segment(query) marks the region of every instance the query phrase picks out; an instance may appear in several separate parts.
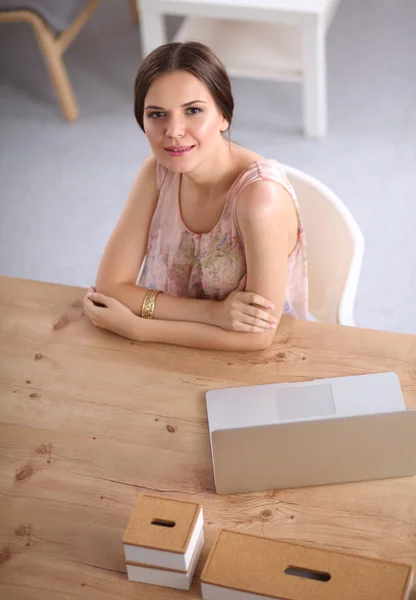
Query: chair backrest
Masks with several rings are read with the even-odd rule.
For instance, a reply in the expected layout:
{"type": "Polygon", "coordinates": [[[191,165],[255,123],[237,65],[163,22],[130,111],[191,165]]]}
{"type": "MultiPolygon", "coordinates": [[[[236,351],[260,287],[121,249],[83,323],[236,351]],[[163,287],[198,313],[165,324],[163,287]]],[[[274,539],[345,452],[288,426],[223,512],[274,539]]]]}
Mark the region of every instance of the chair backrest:
{"type": "Polygon", "coordinates": [[[297,196],[305,228],[308,252],[309,294],[309,312],[319,321],[354,326],[353,311],[364,250],[364,238],[354,218],[339,198],[327,187],[312,177],[292,167],[282,165],[285,170],[297,196]]]}

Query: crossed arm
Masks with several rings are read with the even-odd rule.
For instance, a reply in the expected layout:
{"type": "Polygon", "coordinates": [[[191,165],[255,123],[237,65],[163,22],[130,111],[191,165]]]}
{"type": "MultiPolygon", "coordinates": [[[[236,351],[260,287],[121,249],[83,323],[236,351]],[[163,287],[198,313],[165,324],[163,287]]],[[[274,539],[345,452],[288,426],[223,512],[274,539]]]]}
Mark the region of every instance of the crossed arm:
{"type": "Polygon", "coordinates": [[[198,348],[228,350],[257,350],[266,348],[271,344],[282,313],[286,289],[287,266],[291,230],[296,216],[292,200],[286,191],[275,182],[263,181],[251,184],[240,194],[237,204],[237,217],[244,243],[247,267],[245,291],[253,294],[249,298],[253,316],[243,330],[234,331],[224,328],[238,308],[238,292],[232,294],[224,301],[200,300],[176,297],[165,294],[158,294],[153,320],[138,317],[146,289],[134,285],[146,250],[147,237],[151,219],[156,205],[155,172],[155,162],[152,158],[147,160],[137,177],[124,210],[105,250],[99,269],[96,282],[97,293],[83,300],[87,314],[94,324],[139,341],[161,342],[198,348]],[[274,318],[273,328],[258,327],[257,318],[266,315],[268,319],[274,318]],[[271,301],[273,308],[267,308],[267,313],[257,305],[264,304],[266,298],[271,301]],[[104,303],[107,308],[98,308],[92,301],[104,303]]]}

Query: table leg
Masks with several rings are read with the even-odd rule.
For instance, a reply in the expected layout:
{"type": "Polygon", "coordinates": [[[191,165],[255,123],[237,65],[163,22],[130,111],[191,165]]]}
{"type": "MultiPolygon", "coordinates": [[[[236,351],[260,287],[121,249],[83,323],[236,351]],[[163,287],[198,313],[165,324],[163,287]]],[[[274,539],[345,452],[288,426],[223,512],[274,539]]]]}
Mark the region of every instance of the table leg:
{"type": "Polygon", "coordinates": [[[140,25],[141,41],[142,55],[145,56],[157,47],[163,44],[167,43],[164,19],[163,15],[156,10],[153,5],[153,0],[141,0],[139,5],[140,13],[140,25]]]}
{"type": "Polygon", "coordinates": [[[320,19],[316,19],[302,27],[302,44],[304,76],[304,94],[303,98],[304,122],[304,129],[306,137],[319,138],[325,137],[327,126],[326,70],[326,50],[325,29],[324,25],[320,19]]]}

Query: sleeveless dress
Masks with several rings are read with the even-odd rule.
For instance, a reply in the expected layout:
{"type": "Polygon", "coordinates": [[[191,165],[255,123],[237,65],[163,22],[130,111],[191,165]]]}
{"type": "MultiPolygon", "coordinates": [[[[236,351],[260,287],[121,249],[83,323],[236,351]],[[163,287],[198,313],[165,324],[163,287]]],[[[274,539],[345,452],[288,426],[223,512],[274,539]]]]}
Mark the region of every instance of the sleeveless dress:
{"type": "Polygon", "coordinates": [[[288,258],[287,288],[283,314],[297,318],[308,319],[308,297],[307,260],[305,234],[295,193],[282,168],[276,160],[262,159],[249,164],[239,175],[230,188],[221,217],[212,230],[207,233],[195,233],[189,230],[182,221],[179,202],[180,174],[171,172],[158,162],[157,169],[157,179],[158,201],[150,226],[145,263],[138,285],[150,289],[157,289],[172,295],[192,298],[222,300],[234,290],[247,272],[243,239],[238,226],[236,215],[236,204],[239,194],[248,186],[256,181],[269,180],[275,181],[284,187],[290,195],[294,203],[298,219],[298,238],[296,246],[288,258]]]}

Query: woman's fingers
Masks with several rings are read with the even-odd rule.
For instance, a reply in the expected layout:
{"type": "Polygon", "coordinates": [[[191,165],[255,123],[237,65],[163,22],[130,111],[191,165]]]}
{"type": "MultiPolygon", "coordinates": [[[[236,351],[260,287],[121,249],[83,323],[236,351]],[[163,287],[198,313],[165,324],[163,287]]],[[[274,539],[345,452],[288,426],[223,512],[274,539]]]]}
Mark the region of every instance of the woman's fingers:
{"type": "Polygon", "coordinates": [[[254,292],[246,292],[242,291],[244,292],[239,292],[238,296],[238,300],[248,305],[254,305],[262,307],[270,310],[274,310],[274,304],[269,300],[259,295],[254,292]]]}
{"type": "Polygon", "coordinates": [[[97,292],[93,292],[89,291],[86,296],[93,302],[95,306],[105,308],[107,308],[109,299],[108,297],[102,294],[97,292]]]}
{"type": "Polygon", "coordinates": [[[260,322],[256,324],[260,324],[262,322],[266,322],[267,325],[274,324],[277,322],[277,318],[271,313],[255,307],[250,305],[243,305],[242,308],[242,315],[245,317],[250,318],[250,321],[246,321],[248,320],[244,318],[244,322],[251,322],[253,318],[260,322]]]}
{"type": "Polygon", "coordinates": [[[109,298],[99,293],[95,292],[95,288],[90,287],[87,293],[84,297],[84,301],[83,301],[85,313],[93,324],[96,325],[98,324],[98,312],[95,307],[103,308],[107,308],[109,298]]]}
{"type": "Polygon", "coordinates": [[[269,321],[253,317],[244,313],[241,317],[241,324],[259,328],[264,331],[265,330],[272,329],[276,328],[277,319],[274,318],[274,321],[269,321]]]}
{"type": "Polygon", "coordinates": [[[265,325],[261,326],[255,324],[255,320],[253,320],[253,323],[240,322],[235,326],[234,331],[247,332],[255,333],[253,332],[263,333],[271,329],[275,329],[275,325],[271,326],[263,322],[261,322],[265,325]]]}

